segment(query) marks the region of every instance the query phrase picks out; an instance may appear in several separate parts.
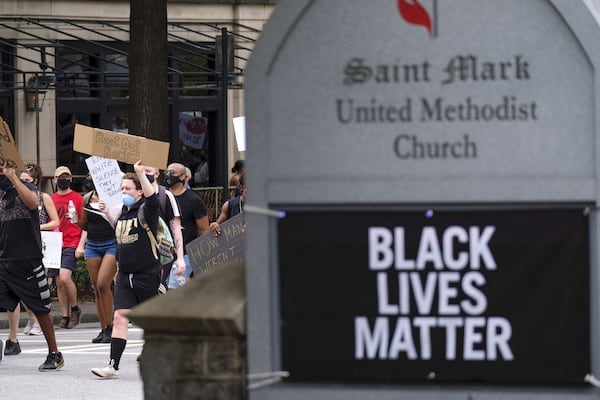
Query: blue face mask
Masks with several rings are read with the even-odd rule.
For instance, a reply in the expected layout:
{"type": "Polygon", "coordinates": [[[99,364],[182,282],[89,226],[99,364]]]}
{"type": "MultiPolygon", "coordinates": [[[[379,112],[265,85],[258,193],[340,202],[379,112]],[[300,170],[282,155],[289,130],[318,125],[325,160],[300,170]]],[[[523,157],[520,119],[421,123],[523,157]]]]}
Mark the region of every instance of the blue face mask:
{"type": "Polygon", "coordinates": [[[135,204],[135,198],[128,194],[123,194],[122,197],[122,201],[124,205],[130,207],[135,204]]]}

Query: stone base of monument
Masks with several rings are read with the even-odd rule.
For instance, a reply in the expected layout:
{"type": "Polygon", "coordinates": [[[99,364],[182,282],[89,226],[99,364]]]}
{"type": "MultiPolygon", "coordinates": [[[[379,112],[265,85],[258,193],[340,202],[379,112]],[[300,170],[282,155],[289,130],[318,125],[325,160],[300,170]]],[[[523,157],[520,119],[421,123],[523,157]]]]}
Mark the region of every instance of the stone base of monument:
{"type": "Polygon", "coordinates": [[[140,371],[143,379],[145,400],[194,398],[228,400],[245,398],[246,375],[245,327],[244,323],[245,303],[245,266],[241,264],[228,264],[199,275],[178,289],[168,291],[166,295],[156,297],[132,309],[129,315],[131,320],[144,329],[145,344],[140,360],[140,371]]]}

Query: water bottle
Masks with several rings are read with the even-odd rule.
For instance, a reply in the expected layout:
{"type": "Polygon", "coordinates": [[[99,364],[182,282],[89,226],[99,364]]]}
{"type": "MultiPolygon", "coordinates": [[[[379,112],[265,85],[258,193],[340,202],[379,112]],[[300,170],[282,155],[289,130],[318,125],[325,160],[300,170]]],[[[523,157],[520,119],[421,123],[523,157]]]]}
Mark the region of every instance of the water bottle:
{"type": "Polygon", "coordinates": [[[182,275],[176,278],[177,285],[179,286],[183,286],[186,282],[187,281],[185,277],[182,275]]]}
{"type": "Polygon", "coordinates": [[[187,280],[185,276],[183,275],[177,275],[177,269],[176,263],[173,263],[172,267],[172,271],[171,273],[176,275],[175,282],[176,285],[175,288],[178,287],[183,286],[186,282],[187,280]]]}
{"type": "Polygon", "coordinates": [[[77,223],[78,219],[78,214],[75,206],[72,200],[69,200],[68,207],[68,212],[69,218],[72,223],[77,223]]]}

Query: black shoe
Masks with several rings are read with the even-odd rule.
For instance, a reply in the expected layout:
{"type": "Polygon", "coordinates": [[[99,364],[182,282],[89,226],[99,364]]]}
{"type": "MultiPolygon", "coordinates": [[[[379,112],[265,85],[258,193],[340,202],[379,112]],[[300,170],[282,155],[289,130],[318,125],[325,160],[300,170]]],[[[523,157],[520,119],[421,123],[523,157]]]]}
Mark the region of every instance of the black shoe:
{"type": "Polygon", "coordinates": [[[12,340],[6,340],[4,352],[4,355],[8,356],[13,355],[17,355],[21,353],[21,350],[20,345],[18,341],[16,343],[11,341],[12,340]]]}
{"type": "Polygon", "coordinates": [[[102,329],[98,335],[90,341],[92,341],[92,343],[102,343],[102,342],[104,335],[104,329],[102,329]]]}
{"type": "Polygon", "coordinates": [[[49,353],[45,362],[41,365],[40,365],[38,369],[43,372],[50,371],[58,370],[64,366],[64,360],[62,354],[59,352],[53,353],[49,353]]]}
{"type": "Polygon", "coordinates": [[[103,331],[103,336],[101,342],[102,343],[111,343],[112,333],[112,326],[107,326],[103,331]]]}

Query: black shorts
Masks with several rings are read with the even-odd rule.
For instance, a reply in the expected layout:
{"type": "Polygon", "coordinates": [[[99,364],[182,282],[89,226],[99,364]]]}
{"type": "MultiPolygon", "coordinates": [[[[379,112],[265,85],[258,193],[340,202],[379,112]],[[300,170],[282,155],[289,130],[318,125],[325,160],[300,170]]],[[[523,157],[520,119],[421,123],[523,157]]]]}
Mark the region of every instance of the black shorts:
{"type": "Polygon", "coordinates": [[[0,307],[9,310],[14,311],[19,301],[22,300],[33,313],[37,316],[48,314],[51,309],[50,293],[44,269],[41,260],[24,260],[20,261],[0,261],[0,307]]]}
{"type": "Polygon", "coordinates": [[[160,271],[145,273],[135,272],[137,273],[124,273],[119,271],[117,275],[116,284],[114,290],[114,310],[125,309],[130,309],[150,298],[158,294],[158,289],[160,282],[160,271]]]}
{"type": "MultiPolygon", "coordinates": [[[[61,259],[61,267],[69,270],[75,272],[78,259],[75,256],[75,248],[70,248],[66,247],[62,248],[61,259]]],[[[59,275],[61,269],[55,268],[48,268],[48,277],[55,277],[59,275]]]]}

